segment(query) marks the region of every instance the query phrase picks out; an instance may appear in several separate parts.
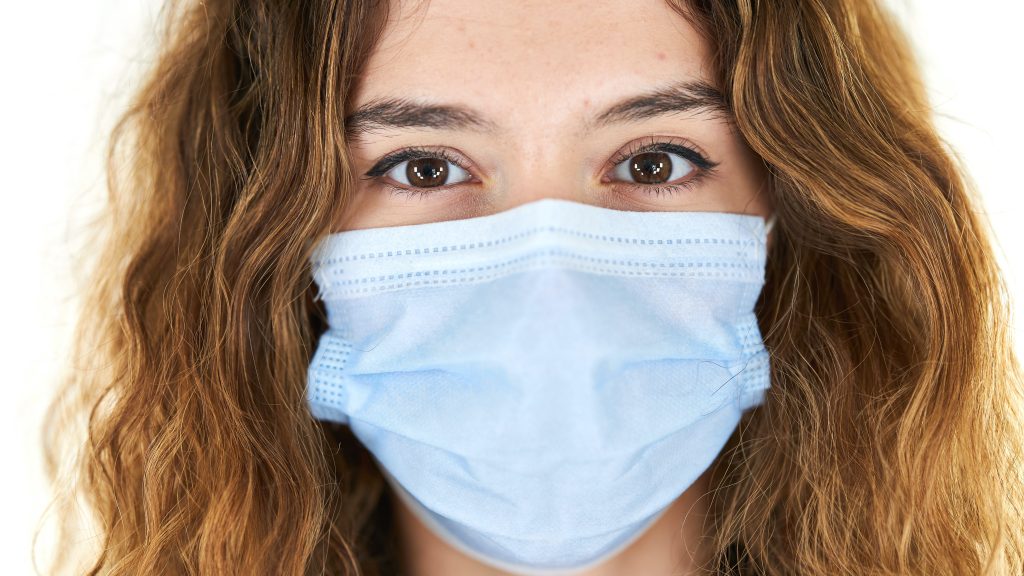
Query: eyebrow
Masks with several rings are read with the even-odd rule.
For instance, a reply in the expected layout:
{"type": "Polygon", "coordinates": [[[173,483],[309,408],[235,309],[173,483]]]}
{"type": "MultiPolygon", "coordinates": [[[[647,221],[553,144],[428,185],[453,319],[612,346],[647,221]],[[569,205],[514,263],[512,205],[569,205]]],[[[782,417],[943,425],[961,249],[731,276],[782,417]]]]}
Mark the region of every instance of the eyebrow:
{"type": "MultiPolygon", "coordinates": [[[[346,136],[357,138],[361,135],[384,129],[418,128],[471,131],[496,135],[502,131],[502,126],[464,105],[424,104],[405,98],[379,98],[362,105],[344,119],[346,136]]],[[[688,113],[706,113],[719,118],[732,118],[726,98],[719,90],[707,82],[688,80],[673,83],[667,86],[621,100],[586,121],[585,130],[590,131],[617,123],[637,122],[665,115],[688,113]]]]}
{"type": "Polygon", "coordinates": [[[727,100],[719,90],[705,81],[688,81],[674,83],[647,93],[631,97],[614,104],[595,118],[589,125],[590,129],[603,127],[616,123],[645,120],[664,115],[688,113],[707,113],[717,117],[730,118],[731,114],[727,100]]]}

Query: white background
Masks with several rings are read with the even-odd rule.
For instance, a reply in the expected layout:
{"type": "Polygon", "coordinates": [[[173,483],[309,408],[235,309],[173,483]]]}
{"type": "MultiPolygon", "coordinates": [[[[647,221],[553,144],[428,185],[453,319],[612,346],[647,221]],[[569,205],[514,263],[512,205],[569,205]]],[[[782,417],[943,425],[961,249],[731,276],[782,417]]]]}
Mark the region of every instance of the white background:
{"type": "MultiPolygon", "coordinates": [[[[103,138],[125,97],[135,85],[127,71],[140,69],[151,50],[158,3],[154,0],[67,0],[44,2],[4,2],[0,8],[0,188],[0,255],[0,368],[4,394],[0,401],[0,444],[4,467],[0,474],[0,560],[3,574],[32,574],[30,540],[49,498],[41,467],[38,429],[57,374],[68,348],[74,292],[69,251],[73,228],[94,212],[103,196],[102,164],[103,138]]],[[[1018,23],[1024,20],[1024,3],[995,0],[976,0],[968,5],[954,0],[894,0],[894,6],[908,24],[923,61],[940,128],[966,161],[980,188],[999,242],[999,255],[1018,306],[1024,306],[1024,257],[1014,249],[1024,248],[1023,189],[1021,182],[1024,116],[1020,111],[1024,46],[1018,23]]],[[[1024,323],[1016,313],[1017,350],[1024,353],[1024,323]]]]}

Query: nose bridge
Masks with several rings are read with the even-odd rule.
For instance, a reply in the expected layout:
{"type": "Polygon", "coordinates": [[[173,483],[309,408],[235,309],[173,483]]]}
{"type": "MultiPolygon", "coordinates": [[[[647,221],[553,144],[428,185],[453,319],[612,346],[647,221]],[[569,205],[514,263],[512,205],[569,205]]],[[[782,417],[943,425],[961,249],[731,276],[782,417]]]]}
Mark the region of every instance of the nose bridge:
{"type": "Polygon", "coordinates": [[[586,175],[582,167],[583,158],[579,157],[578,146],[574,145],[570,135],[562,133],[554,122],[550,121],[533,126],[522,126],[511,138],[518,139],[518,143],[509,147],[512,154],[506,168],[505,187],[499,209],[504,210],[544,198],[554,198],[584,203],[588,202],[586,175]]]}

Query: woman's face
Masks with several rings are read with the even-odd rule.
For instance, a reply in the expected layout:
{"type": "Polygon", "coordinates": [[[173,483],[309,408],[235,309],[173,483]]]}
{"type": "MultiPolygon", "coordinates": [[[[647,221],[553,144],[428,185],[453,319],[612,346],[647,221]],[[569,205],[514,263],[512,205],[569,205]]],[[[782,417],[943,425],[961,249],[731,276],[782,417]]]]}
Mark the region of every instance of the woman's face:
{"type": "Polygon", "coordinates": [[[622,210],[651,211],[718,211],[769,216],[771,207],[762,165],[731,125],[717,87],[711,83],[710,48],[693,27],[662,0],[567,0],[560,2],[481,0],[429,0],[425,2],[396,2],[385,32],[352,99],[352,109],[346,127],[358,182],[339,230],[413,224],[486,215],[542,198],[558,198],[622,210]]]}

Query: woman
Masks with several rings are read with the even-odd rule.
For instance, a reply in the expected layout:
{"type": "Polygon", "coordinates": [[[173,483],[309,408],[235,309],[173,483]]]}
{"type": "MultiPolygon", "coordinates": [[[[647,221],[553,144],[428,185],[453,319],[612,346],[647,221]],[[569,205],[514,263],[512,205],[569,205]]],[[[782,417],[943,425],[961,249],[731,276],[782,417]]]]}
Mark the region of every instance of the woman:
{"type": "MultiPolygon", "coordinates": [[[[66,393],[89,422],[77,474],[102,531],[89,574],[491,574],[575,571],[579,574],[1020,574],[1024,571],[1019,370],[1008,339],[1005,295],[984,224],[953,157],[936,135],[917,69],[902,35],[882,8],[867,0],[733,2],[427,2],[211,0],[169,8],[164,50],[113,138],[110,218],[66,393]]],[[[50,426],[52,458],[78,445],[63,418],[50,426]]]]}

